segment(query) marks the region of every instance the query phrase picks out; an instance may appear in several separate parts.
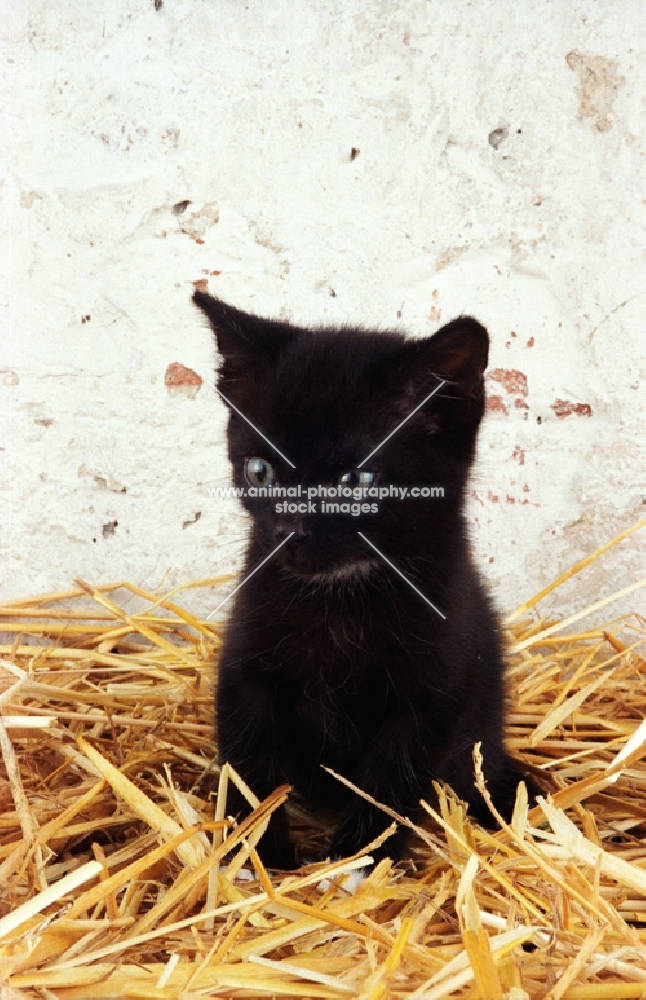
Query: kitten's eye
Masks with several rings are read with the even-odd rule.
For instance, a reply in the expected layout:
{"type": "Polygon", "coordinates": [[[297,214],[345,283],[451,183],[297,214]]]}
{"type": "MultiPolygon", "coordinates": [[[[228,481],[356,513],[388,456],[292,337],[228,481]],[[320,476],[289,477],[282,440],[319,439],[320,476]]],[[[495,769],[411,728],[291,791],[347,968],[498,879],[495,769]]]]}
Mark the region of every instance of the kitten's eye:
{"type": "Polygon", "coordinates": [[[378,473],[361,470],[354,470],[343,473],[339,478],[339,485],[350,487],[360,486],[365,487],[373,486],[377,480],[378,473]]]}
{"type": "Polygon", "coordinates": [[[259,457],[250,457],[245,460],[244,474],[247,481],[250,486],[259,487],[269,487],[274,481],[275,475],[274,470],[271,464],[265,460],[259,457]]]}

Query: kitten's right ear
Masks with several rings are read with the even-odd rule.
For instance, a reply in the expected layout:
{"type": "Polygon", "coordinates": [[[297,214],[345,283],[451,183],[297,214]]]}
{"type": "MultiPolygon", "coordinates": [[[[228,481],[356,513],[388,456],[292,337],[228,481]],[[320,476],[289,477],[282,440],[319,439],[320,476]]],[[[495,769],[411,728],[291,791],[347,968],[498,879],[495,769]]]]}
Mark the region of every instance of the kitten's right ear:
{"type": "Polygon", "coordinates": [[[287,325],[276,321],[264,319],[239,310],[204,292],[196,290],[193,296],[193,301],[206,315],[215,334],[219,352],[225,361],[234,362],[239,359],[248,362],[253,358],[275,361],[289,341],[295,336],[295,331],[287,325]]]}

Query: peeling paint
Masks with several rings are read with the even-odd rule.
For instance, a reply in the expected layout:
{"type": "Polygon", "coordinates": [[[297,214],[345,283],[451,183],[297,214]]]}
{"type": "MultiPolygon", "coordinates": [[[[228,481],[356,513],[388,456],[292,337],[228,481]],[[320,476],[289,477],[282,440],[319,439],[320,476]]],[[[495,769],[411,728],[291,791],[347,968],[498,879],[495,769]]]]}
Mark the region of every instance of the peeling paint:
{"type": "Polygon", "coordinates": [[[461,257],[461,256],[469,251],[469,246],[456,246],[445,250],[436,258],[435,265],[436,272],[448,267],[461,257]]]}
{"type": "Polygon", "coordinates": [[[36,200],[41,200],[41,196],[35,192],[30,190],[21,193],[20,198],[20,206],[23,208],[28,209],[32,207],[36,200]]]}
{"type": "Polygon", "coordinates": [[[219,222],[219,210],[218,205],[214,202],[204,204],[200,210],[181,216],[180,230],[198,242],[202,240],[208,228],[219,222]]]}
{"type": "Polygon", "coordinates": [[[508,138],[509,130],[505,125],[494,129],[488,134],[488,142],[492,147],[493,149],[497,151],[500,145],[508,138]]]}
{"type": "Polygon", "coordinates": [[[120,482],[110,474],[93,472],[83,464],[78,467],[77,474],[79,478],[88,477],[92,479],[96,489],[106,490],[113,493],[124,494],[127,492],[127,488],[120,482]]]}
{"type": "Polygon", "coordinates": [[[565,56],[568,67],[578,75],[579,83],[575,90],[579,101],[579,115],[580,119],[593,118],[595,128],[600,132],[608,132],[613,126],[612,109],[619,89],[625,82],[625,78],[617,73],[618,62],[599,55],[588,55],[573,49],[565,56]]]}

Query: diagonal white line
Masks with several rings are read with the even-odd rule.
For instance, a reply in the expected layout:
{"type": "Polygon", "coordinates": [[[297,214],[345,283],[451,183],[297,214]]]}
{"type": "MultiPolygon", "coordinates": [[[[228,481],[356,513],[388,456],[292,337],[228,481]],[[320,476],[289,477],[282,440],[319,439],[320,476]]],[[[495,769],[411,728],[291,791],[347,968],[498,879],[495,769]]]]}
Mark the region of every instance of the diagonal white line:
{"type": "Polygon", "coordinates": [[[291,468],[295,469],[296,467],[277,447],[274,443],[255,426],[248,417],[225,396],[214,383],[207,379],[207,384],[211,386],[239,416],[247,422],[258,435],[270,445],[272,449],[278,453],[288,464],[291,468]]]}
{"type": "Polygon", "coordinates": [[[365,463],[370,458],[421,408],[447,381],[442,379],[437,386],[420,403],[382,440],[378,446],[371,451],[355,468],[361,468],[365,463]]]}
{"type": "Polygon", "coordinates": [[[374,544],[360,531],[358,533],[362,538],[405,582],[407,582],[412,589],[444,620],[446,620],[446,616],[408,579],[374,544]]]}
{"type": "Polygon", "coordinates": [[[255,574],[293,535],[293,531],[254,568],[220,603],[206,618],[207,622],[239,589],[255,574]]]}

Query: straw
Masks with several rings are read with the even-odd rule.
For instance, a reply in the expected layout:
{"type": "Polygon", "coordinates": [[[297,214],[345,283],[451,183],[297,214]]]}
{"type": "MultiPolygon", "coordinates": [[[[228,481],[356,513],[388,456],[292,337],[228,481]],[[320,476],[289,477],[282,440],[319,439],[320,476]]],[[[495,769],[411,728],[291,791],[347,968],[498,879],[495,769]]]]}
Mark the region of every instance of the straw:
{"type": "MultiPolygon", "coordinates": [[[[544,792],[533,805],[520,786],[513,821],[492,832],[479,827],[447,787],[429,788],[422,827],[386,808],[391,820],[408,825],[412,838],[406,863],[367,865],[372,851],[387,843],[395,825],[353,858],[311,864],[294,874],[266,871],[256,849],[273,811],[287,801],[296,842],[307,857],[332,829],[293,806],[287,785],[260,802],[232,768],[216,766],[214,695],[222,631],[177,605],[177,594],[224,587],[231,577],[195,582],[160,596],[123,581],[12,601],[0,607],[4,642],[0,649],[0,802],[0,979],[3,996],[68,1000],[133,997],[185,1000],[201,997],[272,997],[442,1000],[446,997],[493,1000],[629,1000],[646,994],[646,625],[638,615],[604,622],[600,612],[618,596],[638,593],[642,580],[567,617],[542,620],[536,612],[539,601],[645,525],[641,521],[559,576],[507,619],[509,709],[506,741],[513,756],[534,775],[544,792]],[[242,822],[228,815],[227,788],[232,780],[248,800],[250,813],[242,822]],[[368,874],[356,889],[347,879],[360,870],[368,874]],[[590,626],[574,635],[571,626],[587,616],[590,626]]],[[[474,776],[486,797],[481,758],[476,753],[474,776]]]]}

